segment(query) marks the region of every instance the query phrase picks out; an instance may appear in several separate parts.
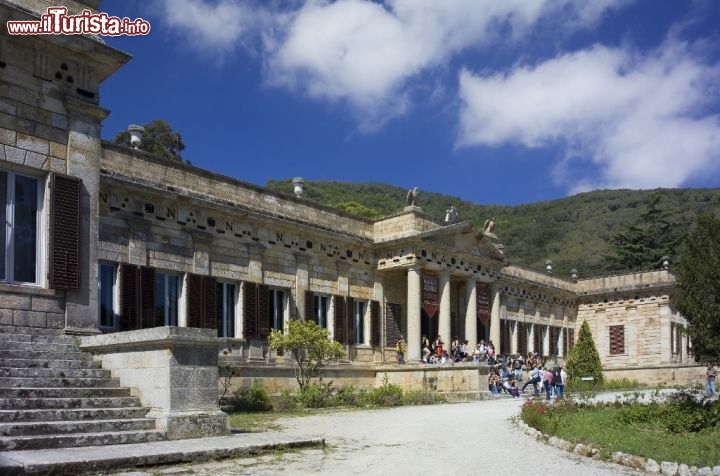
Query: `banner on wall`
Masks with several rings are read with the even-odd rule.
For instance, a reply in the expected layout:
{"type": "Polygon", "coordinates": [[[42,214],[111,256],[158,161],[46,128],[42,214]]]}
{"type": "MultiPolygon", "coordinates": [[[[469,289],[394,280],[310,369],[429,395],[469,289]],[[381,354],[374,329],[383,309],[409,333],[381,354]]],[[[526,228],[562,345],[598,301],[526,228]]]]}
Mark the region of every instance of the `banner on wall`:
{"type": "Polygon", "coordinates": [[[429,318],[433,318],[437,312],[438,308],[438,293],[439,283],[438,276],[434,275],[424,274],[422,276],[422,307],[429,318]]]}
{"type": "Polygon", "coordinates": [[[489,286],[484,284],[478,283],[476,288],[477,306],[477,317],[483,325],[489,321],[491,312],[491,291],[489,286]]]}

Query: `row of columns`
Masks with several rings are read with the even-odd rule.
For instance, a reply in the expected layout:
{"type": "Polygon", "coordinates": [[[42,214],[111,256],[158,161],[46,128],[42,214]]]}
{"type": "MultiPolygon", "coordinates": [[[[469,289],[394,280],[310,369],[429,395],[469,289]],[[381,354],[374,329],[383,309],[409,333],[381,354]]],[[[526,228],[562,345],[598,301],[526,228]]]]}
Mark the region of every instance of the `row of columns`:
{"type": "MultiPolygon", "coordinates": [[[[420,265],[408,268],[407,275],[407,354],[406,358],[411,361],[421,359],[421,318],[422,296],[422,273],[420,265]]],[[[466,280],[466,292],[465,337],[468,341],[468,346],[473,349],[476,345],[477,327],[478,323],[477,314],[477,279],[471,277],[466,280]]],[[[439,278],[439,319],[438,334],[449,343],[451,335],[450,273],[442,273],[439,278]]],[[[493,285],[490,325],[490,338],[499,351],[500,335],[500,290],[493,285]]]]}

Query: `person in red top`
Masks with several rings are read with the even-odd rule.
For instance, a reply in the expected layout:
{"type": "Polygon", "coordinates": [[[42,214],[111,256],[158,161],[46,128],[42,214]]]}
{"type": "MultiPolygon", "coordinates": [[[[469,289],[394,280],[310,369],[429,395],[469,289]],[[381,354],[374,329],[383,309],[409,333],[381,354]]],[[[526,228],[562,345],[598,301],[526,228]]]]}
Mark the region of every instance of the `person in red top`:
{"type": "Polygon", "coordinates": [[[439,334],[434,342],[435,354],[441,357],[443,354],[443,347],[444,343],[442,340],[440,335],[439,334]]]}
{"type": "Polygon", "coordinates": [[[544,383],[546,394],[546,399],[550,401],[552,393],[552,388],[553,372],[548,368],[546,368],[544,374],[544,383]]]}

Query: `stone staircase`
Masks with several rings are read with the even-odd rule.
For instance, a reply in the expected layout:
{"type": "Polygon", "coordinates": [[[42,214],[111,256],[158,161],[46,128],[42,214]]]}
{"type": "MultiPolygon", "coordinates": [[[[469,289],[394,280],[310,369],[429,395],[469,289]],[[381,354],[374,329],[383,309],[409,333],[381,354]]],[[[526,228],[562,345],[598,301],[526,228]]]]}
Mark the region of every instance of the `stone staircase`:
{"type": "Polygon", "coordinates": [[[0,451],[56,448],[149,442],[165,439],[165,433],[155,429],[155,420],[147,418],[148,409],[141,407],[139,398],[130,396],[130,389],[120,387],[118,381],[110,377],[110,372],[100,368],[89,353],[82,352],[75,344],[73,337],[60,334],[58,330],[22,327],[0,326],[0,451]]]}

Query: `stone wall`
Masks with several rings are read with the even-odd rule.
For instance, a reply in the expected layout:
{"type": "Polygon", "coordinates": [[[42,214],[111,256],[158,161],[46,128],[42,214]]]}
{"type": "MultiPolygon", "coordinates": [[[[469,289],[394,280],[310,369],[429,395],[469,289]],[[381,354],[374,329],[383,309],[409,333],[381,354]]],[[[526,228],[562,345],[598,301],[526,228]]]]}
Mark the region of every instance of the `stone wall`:
{"type": "Polygon", "coordinates": [[[440,225],[429,216],[423,213],[419,207],[408,207],[402,212],[379,220],[374,223],[373,237],[376,243],[378,243],[412,236],[416,234],[440,228],[440,225]]]}
{"type": "Polygon", "coordinates": [[[0,325],[6,325],[53,328],[62,329],[64,325],[64,298],[62,294],[53,290],[40,289],[0,284],[0,325]]]}

